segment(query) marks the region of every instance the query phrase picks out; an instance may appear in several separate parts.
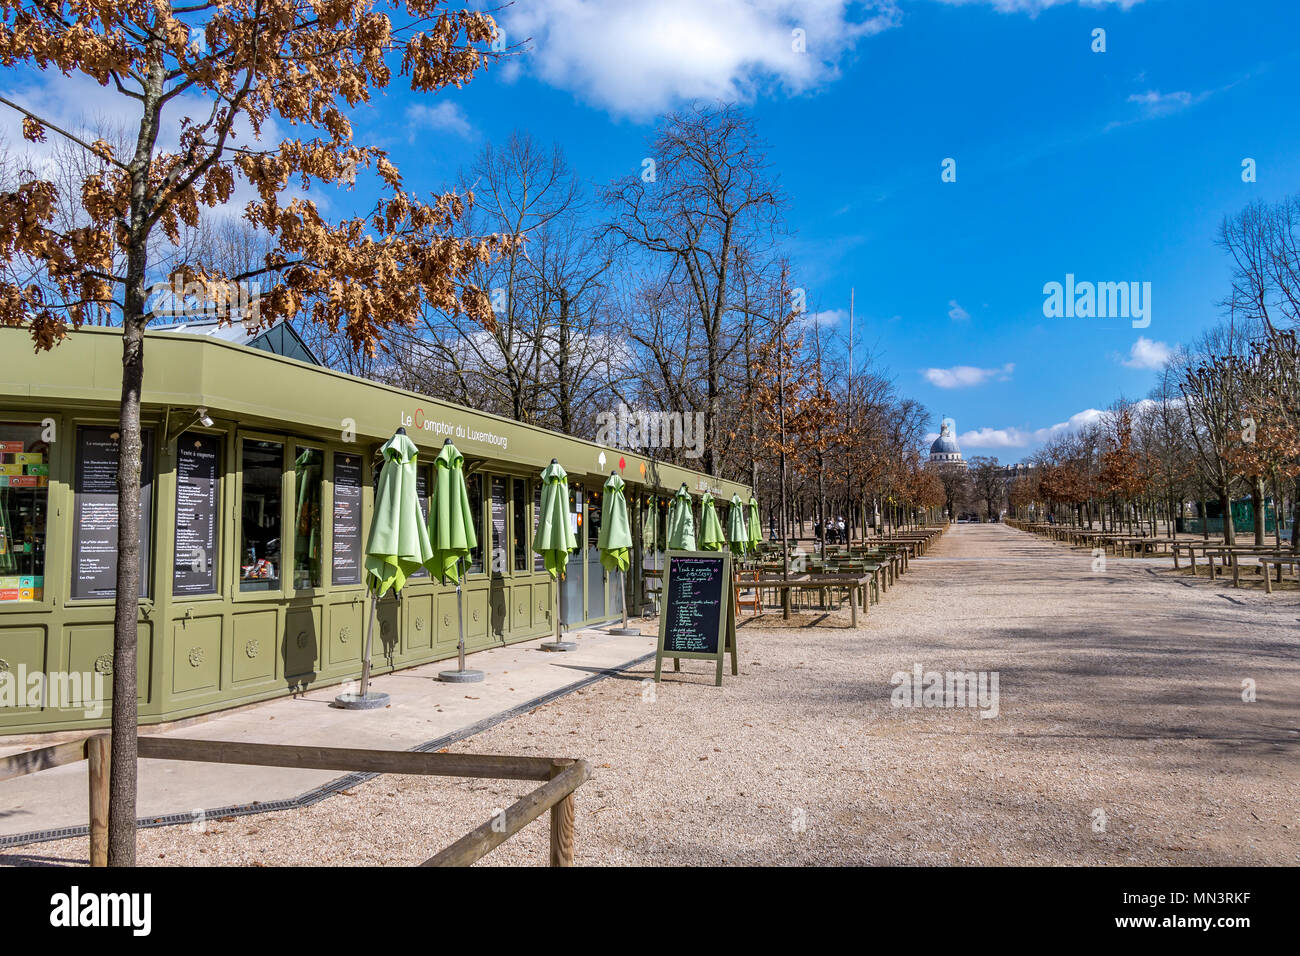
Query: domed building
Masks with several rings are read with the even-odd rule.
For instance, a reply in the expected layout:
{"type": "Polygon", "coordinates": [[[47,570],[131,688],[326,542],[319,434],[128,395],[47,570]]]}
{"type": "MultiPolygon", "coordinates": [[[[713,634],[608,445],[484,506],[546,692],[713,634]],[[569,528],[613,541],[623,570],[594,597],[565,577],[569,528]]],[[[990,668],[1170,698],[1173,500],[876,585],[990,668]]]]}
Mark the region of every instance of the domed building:
{"type": "Polygon", "coordinates": [[[946,419],[942,422],[940,435],[932,444],[927,462],[928,466],[936,467],[955,468],[963,471],[967,469],[967,464],[963,459],[960,449],[955,437],[955,423],[950,419],[946,419]]]}

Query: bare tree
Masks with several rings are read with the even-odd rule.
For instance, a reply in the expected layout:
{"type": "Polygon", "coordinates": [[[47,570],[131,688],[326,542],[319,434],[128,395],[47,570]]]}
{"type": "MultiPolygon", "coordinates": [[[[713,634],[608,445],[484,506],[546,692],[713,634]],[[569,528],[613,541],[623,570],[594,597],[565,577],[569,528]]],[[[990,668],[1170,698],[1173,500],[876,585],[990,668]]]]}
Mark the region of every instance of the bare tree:
{"type": "Polygon", "coordinates": [[[721,474],[719,421],[725,369],[737,348],[743,348],[743,336],[731,333],[735,317],[732,275],[737,250],[757,252],[771,244],[782,203],[751,120],[736,106],[698,106],[666,117],[649,143],[649,166],[613,184],[606,192],[606,201],[615,211],[610,231],[623,244],[669,261],[669,277],[683,282],[691,308],[690,321],[698,323],[703,334],[706,445],[703,466],[710,475],[721,474]]]}

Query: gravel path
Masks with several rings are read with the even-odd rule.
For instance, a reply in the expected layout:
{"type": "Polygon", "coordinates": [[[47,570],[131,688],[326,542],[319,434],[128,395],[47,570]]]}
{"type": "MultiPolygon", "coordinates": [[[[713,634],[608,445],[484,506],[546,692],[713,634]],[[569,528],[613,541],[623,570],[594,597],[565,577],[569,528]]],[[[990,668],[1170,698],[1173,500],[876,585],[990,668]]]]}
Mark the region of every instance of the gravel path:
{"type": "MultiPolygon", "coordinates": [[[[1300,596],[1235,591],[1175,577],[1165,561],[1109,559],[1106,570],[1093,572],[1091,555],[999,526],[957,525],[853,631],[844,610],[813,627],[785,628],[776,613],[740,627],[741,674],[715,689],[710,664],[688,661],[649,694],[644,682],[653,665],[609,679],[467,740],[456,751],[585,756],[596,770],[576,798],[579,864],[1242,864],[1295,865],[1300,859],[1300,596]],[[978,709],[892,707],[891,674],[925,670],[997,672],[998,717],[981,719],[978,709]],[[1246,680],[1255,681],[1257,700],[1242,701],[1246,680]]],[[[308,809],[140,832],[140,862],[159,865],[408,864],[423,860],[526,791],[526,783],[386,776],[308,809]]],[[[547,859],[545,817],[487,857],[485,864],[539,865],[547,859]]],[[[0,850],[0,863],[85,862],[84,839],[0,850]]]]}

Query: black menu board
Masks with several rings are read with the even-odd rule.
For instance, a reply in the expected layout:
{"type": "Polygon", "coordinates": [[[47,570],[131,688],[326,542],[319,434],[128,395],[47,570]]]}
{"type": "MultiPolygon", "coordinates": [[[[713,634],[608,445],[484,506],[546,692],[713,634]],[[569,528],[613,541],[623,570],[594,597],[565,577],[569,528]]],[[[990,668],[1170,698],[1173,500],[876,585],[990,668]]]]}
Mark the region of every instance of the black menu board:
{"type": "MultiPolygon", "coordinates": [[[[79,427],[78,431],[74,482],[73,555],[71,594],[72,599],[114,599],[116,595],[118,517],[117,471],[119,458],[118,429],[114,427],[79,427]]],[[[153,477],[152,432],[145,430],[142,434],[142,457],[139,528],[140,550],[140,597],[147,596],[150,564],[153,477]]]]}
{"type": "Polygon", "coordinates": [[[177,440],[173,595],[205,595],[217,593],[216,560],[218,553],[218,483],[221,437],[195,433],[184,433],[177,440]]]}
{"type": "Polygon", "coordinates": [[[359,455],[335,453],[333,460],[332,572],[331,580],[334,585],[356,585],[361,583],[362,542],[361,537],[362,507],[362,460],[359,455]]]}
{"type": "Polygon", "coordinates": [[[655,679],[660,680],[663,657],[716,660],[716,684],[721,685],[724,654],[731,651],[733,675],[738,673],[734,612],[731,599],[732,577],[729,552],[668,552],[665,575],[656,662],[655,679]]]}
{"type": "MultiPolygon", "coordinates": [[[[532,548],[532,543],[535,539],[542,509],[541,505],[542,497],[542,483],[538,482],[535,486],[535,491],[533,515],[533,528],[532,535],[529,540],[529,547],[532,548]]],[[[534,552],[534,571],[546,571],[544,555],[534,552]]]]}
{"type": "Polygon", "coordinates": [[[494,574],[504,574],[508,566],[507,539],[507,517],[508,507],[506,481],[503,477],[492,477],[491,482],[491,569],[494,574]]]}
{"type": "MultiPolygon", "coordinates": [[[[416,490],[424,526],[428,529],[429,503],[429,476],[427,466],[418,466],[416,477],[416,490]]],[[[427,568],[421,567],[409,575],[409,578],[426,577],[430,574],[427,568]]]]}

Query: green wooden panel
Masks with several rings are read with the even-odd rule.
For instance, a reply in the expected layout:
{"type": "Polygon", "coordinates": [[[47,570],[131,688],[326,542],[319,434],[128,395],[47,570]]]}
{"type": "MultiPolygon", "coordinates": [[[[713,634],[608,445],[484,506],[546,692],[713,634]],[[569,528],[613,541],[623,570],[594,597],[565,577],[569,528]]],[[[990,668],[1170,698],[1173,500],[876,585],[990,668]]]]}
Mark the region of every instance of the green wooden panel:
{"type": "Polygon", "coordinates": [[[233,639],[231,643],[232,679],[235,685],[272,680],[276,675],[278,611],[273,609],[233,614],[233,639]]]}
{"type": "Polygon", "coordinates": [[[364,629],[367,625],[368,602],[356,601],[336,604],[330,606],[327,659],[331,668],[360,662],[365,636],[364,629]]]}
{"type": "Polygon", "coordinates": [[[434,603],[434,595],[430,593],[409,595],[404,599],[405,609],[405,650],[409,653],[420,654],[427,653],[432,645],[435,622],[433,613],[434,603]]]}
{"type": "Polygon", "coordinates": [[[320,658],[321,636],[321,608],[317,606],[291,608],[285,615],[285,625],[282,637],[281,648],[284,663],[283,676],[290,682],[315,676],[320,658]]]}
{"type": "MultiPolygon", "coordinates": [[[[0,675],[8,675],[7,680],[14,682],[13,691],[16,695],[25,688],[19,682],[19,677],[45,671],[47,667],[47,630],[43,627],[24,626],[0,628],[0,675]]],[[[21,714],[29,718],[39,713],[41,708],[25,707],[6,708],[5,714],[16,717],[21,714]]]]}
{"type": "Polygon", "coordinates": [[[171,653],[171,688],[173,694],[185,694],[203,690],[217,690],[220,681],[221,645],[223,619],[220,615],[200,618],[183,619],[174,623],[171,653]]]}

